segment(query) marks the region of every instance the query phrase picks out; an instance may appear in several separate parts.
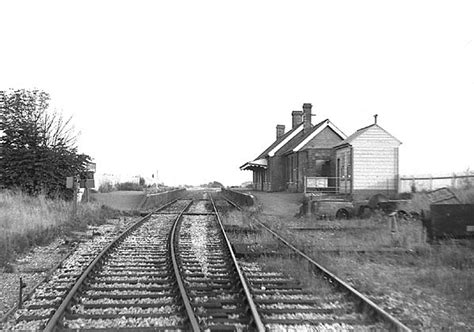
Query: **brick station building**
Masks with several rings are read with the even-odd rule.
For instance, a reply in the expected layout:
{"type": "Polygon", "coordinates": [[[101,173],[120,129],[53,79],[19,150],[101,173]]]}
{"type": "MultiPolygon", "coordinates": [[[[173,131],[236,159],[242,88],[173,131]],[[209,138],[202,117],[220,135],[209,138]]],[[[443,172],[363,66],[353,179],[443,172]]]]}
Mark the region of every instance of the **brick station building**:
{"type": "Polygon", "coordinates": [[[284,125],[276,125],[276,140],[255,159],[246,163],[239,168],[243,170],[249,170],[253,172],[253,189],[264,191],[280,191],[301,192],[305,191],[305,178],[316,177],[326,179],[326,186],[333,188],[338,192],[360,197],[379,192],[393,196],[398,192],[398,146],[402,143],[387,132],[375,123],[357,131],[352,135],[348,137],[328,119],[312,125],[312,104],[304,103],[302,111],[292,111],[292,128],[286,133],[284,125]]]}

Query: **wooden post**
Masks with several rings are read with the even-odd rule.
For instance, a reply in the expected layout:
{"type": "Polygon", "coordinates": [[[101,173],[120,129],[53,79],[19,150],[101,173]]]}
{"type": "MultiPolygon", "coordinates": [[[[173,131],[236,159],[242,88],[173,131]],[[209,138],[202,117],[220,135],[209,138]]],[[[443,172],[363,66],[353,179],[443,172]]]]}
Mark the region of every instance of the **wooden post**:
{"type": "Polygon", "coordinates": [[[20,309],[22,308],[23,294],[23,288],[27,287],[26,286],[26,285],[23,281],[21,276],[19,279],[19,294],[18,305],[18,309],[20,309]]]}
{"type": "Polygon", "coordinates": [[[399,237],[398,230],[398,226],[397,213],[396,211],[389,214],[390,221],[389,224],[391,235],[392,244],[398,245],[399,237]]]}
{"type": "Polygon", "coordinates": [[[75,217],[77,212],[77,195],[78,191],[77,180],[77,176],[74,176],[73,179],[73,217],[75,217]]]}

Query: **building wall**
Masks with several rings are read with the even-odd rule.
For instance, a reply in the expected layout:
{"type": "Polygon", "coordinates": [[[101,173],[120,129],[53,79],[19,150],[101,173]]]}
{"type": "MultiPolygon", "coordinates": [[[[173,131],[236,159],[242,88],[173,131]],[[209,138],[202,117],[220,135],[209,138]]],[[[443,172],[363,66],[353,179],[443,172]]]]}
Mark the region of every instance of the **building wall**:
{"type": "Polygon", "coordinates": [[[352,192],[352,176],[353,172],[352,165],[353,161],[352,148],[349,146],[335,150],[335,160],[333,169],[337,178],[336,181],[336,187],[338,192],[348,194],[352,192]]]}
{"type": "Polygon", "coordinates": [[[365,198],[377,193],[381,193],[391,197],[395,196],[398,192],[399,162],[398,149],[400,143],[394,138],[379,127],[374,126],[358,137],[352,142],[353,154],[353,194],[359,198],[365,198]]]}
{"type": "Polygon", "coordinates": [[[319,148],[326,149],[331,148],[342,141],[342,140],[331,128],[327,127],[324,129],[309,142],[304,146],[303,146],[301,150],[303,150],[315,148],[319,148]]]}
{"type": "Polygon", "coordinates": [[[282,191],[286,189],[285,168],[285,157],[283,156],[276,155],[269,158],[268,177],[268,191],[282,191]]]}

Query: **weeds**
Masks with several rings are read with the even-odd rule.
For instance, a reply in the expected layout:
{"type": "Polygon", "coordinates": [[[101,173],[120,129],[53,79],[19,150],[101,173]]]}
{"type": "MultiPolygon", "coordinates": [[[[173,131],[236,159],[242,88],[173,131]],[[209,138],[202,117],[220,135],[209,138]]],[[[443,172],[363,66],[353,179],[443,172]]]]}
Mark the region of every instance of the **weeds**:
{"type": "MultiPolygon", "coordinates": [[[[285,238],[336,274],[350,281],[358,289],[369,294],[377,294],[387,287],[401,288],[409,293],[409,288],[436,290],[445,296],[453,296],[463,300],[474,299],[474,276],[472,272],[474,265],[473,243],[469,241],[462,242],[446,241],[438,245],[427,244],[421,221],[411,219],[407,220],[399,219],[397,225],[397,232],[392,232],[391,219],[383,214],[375,214],[371,218],[365,219],[339,220],[332,221],[324,220],[285,218],[275,216],[261,215],[257,218],[278,231],[285,238]],[[313,230],[306,229],[299,231],[294,229],[306,227],[313,230]]],[[[272,270],[291,271],[292,276],[306,284],[311,284],[312,274],[294,259],[284,259],[264,256],[258,261],[272,270]]],[[[263,231],[259,233],[232,235],[232,241],[238,243],[257,243],[270,245],[272,238],[268,233],[263,231]]],[[[254,212],[244,212],[234,211],[228,213],[225,223],[247,227],[252,227],[250,221],[254,212]]]]}
{"type": "Polygon", "coordinates": [[[117,216],[117,211],[104,207],[96,203],[83,204],[79,204],[76,216],[72,217],[72,203],[61,200],[54,200],[48,199],[44,196],[29,196],[20,192],[2,191],[0,194],[0,267],[9,267],[10,262],[19,254],[25,252],[35,245],[43,245],[49,243],[60,234],[63,234],[73,230],[85,229],[90,224],[95,225],[103,223],[108,219],[117,216]]]}

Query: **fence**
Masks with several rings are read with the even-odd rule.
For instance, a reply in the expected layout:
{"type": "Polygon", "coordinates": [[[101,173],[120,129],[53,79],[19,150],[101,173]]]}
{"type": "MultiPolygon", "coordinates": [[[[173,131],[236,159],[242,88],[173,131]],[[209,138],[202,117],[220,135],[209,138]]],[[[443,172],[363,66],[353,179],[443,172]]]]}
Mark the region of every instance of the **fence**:
{"type": "MultiPolygon", "coordinates": [[[[460,175],[454,174],[450,176],[442,176],[436,177],[432,176],[416,177],[400,177],[399,182],[399,192],[401,193],[425,191],[434,191],[434,190],[446,187],[453,188],[461,188],[470,185],[474,185],[474,174],[460,175]]],[[[351,185],[352,179],[349,177],[304,177],[304,193],[314,193],[320,195],[347,195],[351,194],[352,187],[351,185]]],[[[383,189],[379,191],[383,194],[383,189]]]]}
{"type": "Polygon", "coordinates": [[[469,184],[474,184],[474,174],[466,175],[458,175],[454,174],[450,176],[431,177],[433,176],[423,177],[401,177],[399,190],[401,193],[423,191],[423,190],[430,191],[445,187],[458,188],[464,187],[469,184]]]}
{"type": "Polygon", "coordinates": [[[351,192],[351,177],[304,177],[304,193],[313,193],[323,195],[325,194],[330,195],[349,195],[351,192]]]}

